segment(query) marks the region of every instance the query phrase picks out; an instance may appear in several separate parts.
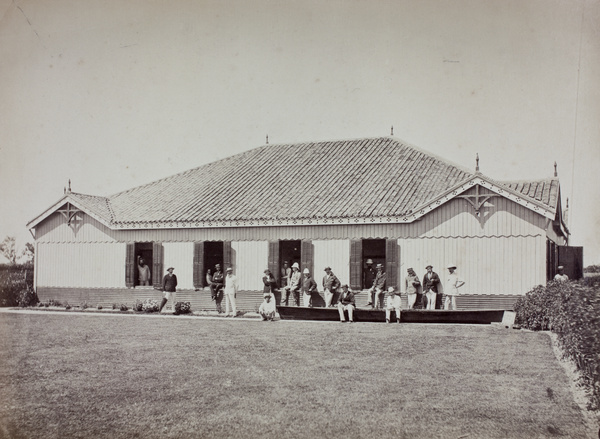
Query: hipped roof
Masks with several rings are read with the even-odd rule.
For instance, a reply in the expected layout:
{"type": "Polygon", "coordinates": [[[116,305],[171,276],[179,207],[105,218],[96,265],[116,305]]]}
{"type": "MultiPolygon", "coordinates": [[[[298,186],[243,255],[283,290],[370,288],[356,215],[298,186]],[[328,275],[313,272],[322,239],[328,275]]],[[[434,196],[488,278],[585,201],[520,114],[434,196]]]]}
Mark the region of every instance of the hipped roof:
{"type": "MultiPolygon", "coordinates": [[[[476,173],[392,137],[267,145],[106,197],[69,193],[62,200],[68,198],[109,226],[124,226],[135,223],[208,222],[262,220],[289,220],[319,218],[401,217],[412,213],[440,195],[481,174],[476,173]]],[[[558,179],[548,179],[543,181],[498,183],[511,191],[555,211],[559,192],[558,179]]],[[[43,213],[27,226],[32,228],[43,219],[43,213]]]]}

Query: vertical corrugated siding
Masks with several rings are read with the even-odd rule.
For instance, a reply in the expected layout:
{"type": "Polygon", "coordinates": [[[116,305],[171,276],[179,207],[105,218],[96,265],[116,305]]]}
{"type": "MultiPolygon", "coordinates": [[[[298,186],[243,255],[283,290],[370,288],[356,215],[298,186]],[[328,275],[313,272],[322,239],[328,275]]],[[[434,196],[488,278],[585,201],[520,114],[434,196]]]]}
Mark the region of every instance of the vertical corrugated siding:
{"type": "Polygon", "coordinates": [[[238,278],[239,286],[240,290],[262,290],[263,287],[262,278],[265,269],[268,268],[269,256],[269,241],[232,241],[231,245],[233,254],[232,257],[235,273],[238,278]]]}
{"type": "Polygon", "coordinates": [[[457,265],[457,273],[467,282],[461,289],[462,294],[489,295],[524,294],[536,285],[544,283],[544,265],[545,261],[543,236],[536,237],[503,238],[429,239],[417,239],[399,240],[401,255],[401,283],[403,290],[407,267],[412,267],[421,280],[426,271],[424,266],[431,264],[444,283],[448,273],[447,265],[453,263],[457,265]]]}
{"type": "Polygon", "coordinates": [[[68,287],[112,288],[125,286],[125,269],[126,247],[124,243],[38,243],[37,264],[37,285],[47,287],[55,286],[68,287]]]}
{"type": "Polygon", "coordinates": [[[342,284],[349,283],[350,277],[350,240],[335,240],[319,241],[313,241],[314,249],[314,278],[317,283],[319,291],[323,291],[322,280],[325,274],[324,268],[329,266],[342,284]]]}
{"type": "Polygon", "coordinates": [[[163,269],[165,272],[161,274],[161,278],[166,274],[166,270],[170,267],[175,267],[174,273],[177,275],[178,289],[194,289],[193,281],[194,253],[194,246],[193,242],[177,243],[171,243],[167,242],[163,244],[163,269]]]}

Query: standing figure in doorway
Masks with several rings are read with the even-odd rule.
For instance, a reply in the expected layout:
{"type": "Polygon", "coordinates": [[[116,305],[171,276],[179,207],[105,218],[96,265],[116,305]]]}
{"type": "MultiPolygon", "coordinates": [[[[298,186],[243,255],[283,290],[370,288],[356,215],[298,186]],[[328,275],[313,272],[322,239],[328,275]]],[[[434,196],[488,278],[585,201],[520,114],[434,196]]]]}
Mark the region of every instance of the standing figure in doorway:
{"type": "Polygon", "coordinates": [[[163,298],[161,304],[159,308],[159,314],[163,308],[166,304],[168,300],[172,300],[171,301],[173,312],[175,312],[176,296],[177,278],[175,274],[173,274],[174,268],[170,266],[167,270],[168,273],[164,276],[162,284],[163,298]]]}
{"type": "Polygon", "coordinates": [[[373,260],[371,259],[367,259],[365,265],[366,263],[366,266],[363,272],[363,288],[368,289],[372,287],[376,276],[376,271],[373,266],[373,260]]]}
{"type": "Polygon", "coordinates": [[[211,293],[212,300],[214,300],[216,304],[216,308],[217,312],[222,313],[222,307],[224,280],[224,273],[222,272],[220,264],[215,264],[215,270],[212,276],[211,293]]]}
{"type": "Polygon", "coordinates": [[[369,301],[366,306],[371,305],[372,309],[373,308],[381,309],[381,301],[382,297],[385,293],[386,281],[386,274],[383,270],[383,264],[376,264],[377,272],[374,280],[373,285],[369,291],[369,301]]]}
{"type": "Polygon", "coordinates": [[[453,310],[457,310],[456,303],[456,297],[459,293],[458,288],[462,287],[465,283],[462,279],[461,280],[456,272],[456,265],[450,263],[447,267],[449,271],[444,290],[446,295],[444,307],[445,310],[449,310],[451,305],[453,310]]]}
{"type": "Polygon", "coordinates": [[[290,274],[291,276],[292,271],[290,267],[289,266],[288,261],[284,261],[283,266],[280,271],[280,285],[283,291],[283,289],[288,285],[290,274]]]}
{"type": "Polygon", "coordinates": [[[323,284],[325,300],[325,307],[331,307],[334,295],[337,291],[340,286],[340,282],[339,280],[332,271],[330,267],[326,267],[324,270],[326,274],[323,279],[323,284]]]}
{"type": "Polygon", "coordinates": [[[438,290],[438,286],[440,283],[440,279],[437,273],[432,270],[432,265],[427,265],[426,268],[427,272],[423,278],[423,293],[427,300],[427,310],[435,310],[437,301],[438,290]]]}
{"type": "Polygon", "coordinates": [[[226,275],[224,279],[224,294],[226,302],[226,317],[230,315],[233,317],[237,317],[236,301],[236,297],[238,289],[238,282],[237,277],[233,274],[233,270],[230,266],[226,270],[226,275]],[[230,312],[230,307],[231,309],[231,315],[230,312]]]}
{"type": "Polygon", "coordinates": [[[298,263],[294,263],[292,266],[292,271],[289,277],[287,286],[283,289],[282,294],[281,302],[284,303],[284,297],[285,299],[285,304],[287,307],[290,293],[293,294],[294,300],[296,306],[300,306],[300,298],[299,298],[301,283],[302,278],[299,270],[300,268],[298,263]]]}
{"type": "Polygon", "coordinates": [[[150,284],[151,278],[151,274],[150,269],[142,257],[138,255],[138,263],[139,285],[142,286],[149,286],[150,284]]]}

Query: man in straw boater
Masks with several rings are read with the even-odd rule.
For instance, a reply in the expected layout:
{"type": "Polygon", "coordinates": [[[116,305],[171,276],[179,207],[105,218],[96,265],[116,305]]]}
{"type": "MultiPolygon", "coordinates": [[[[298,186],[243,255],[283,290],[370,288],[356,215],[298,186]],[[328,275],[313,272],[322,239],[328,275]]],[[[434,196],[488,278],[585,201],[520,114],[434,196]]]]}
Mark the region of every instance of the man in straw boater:
{"type": "Polygon", "coordinates": [[[340,282],[336,275],[332,271],[330,267],[326,267],[324,270],[326,274],[323,279],[322,285],[323,284],[325,300],[325,307],[331,307],[334,295],[340,286],[340,282]]]}
{"type": "Polygon", "coordinates": [[[368,307],[370,304],[372,308],[381,308],[381,301],[382,297],[385,293],[386,281],[386,274],[383,270],[383,264],[376,264],[377,272],[372,286],[368,293],[369,295],[369,301],[367,304],[368,307]]]}
{"type": "Polygon", "coordinates": [[[312,294],[317,292],[317,285],[315,281],[311,276],[308,268],[303,269],[303,275],[301,287],[301,291],[303,298],[303,307],[312,307],[312,294]]]}
{"type": "Polygon", "coordinates": [[[174,268],[170,266],[167,270],[168,273],[164,276],[162,283],[163,298],[161,304],[159,308],[159,314],[163,308],[166,304],[169,299],[171,300],[173,312],[175,312],[176,295],[177,279],[176,275],[173,274],[174,268]]]}
{"type": "Polygon", "coordinates": [[[386,318],[386,323],[390,323],[391,315],[391,311],[394,310],[396,314],[396,319],[397,323],[400,323],[401,317],[401,298],[399,293],[395,291],[394,287],[389,287],[387,291],[386,298],[386,304],[385,308],[386,318]]]}
{"type": "Polygon", "coordinates": [[[427,273],[423,276],[423,293],[427,300],[427,310],[435,310],[437,306],[438,287],[440,283],[440,279],[437,273],[434,272],[431,264],[426,266],[427,273]]]}
{"type": "Polygon", "coordinates": [[[233,273],[232,267],[228,267],[226,270],[226,275],[224,279],[224,295],[226,303],[226,317],[230,315],[233,317],[237,317],[236,298],[238,287],[238,282],[237,278],[233,273]],[[230,307],[231,309],[231,315],[230,312],[230,307]]]}
{"type": "Polygon", "coordinates": [[[340,320],[342,323],[346,321],[344,311],[348,312],[348,318],[349,322],[353,323],[354,321],[353,313],[355,309],[355,299],[354,294],[349,288],[347,284],[343,284],[342,287],[342,292],[339,299],[338,304],[338,309],[340,317],[340,320]]]}
{"type": "Polygon", "coordinates": [[[449,310],[451,305],[453,310],[457,310],[456,303],[456,297],[459,293],[458,288],[462,287],[465,283],[462,279],[461,280],[456,272],[456,268],[457,268],[455,264],[449,264],[447,268],[449,271],[446,282],[445,286],[444,291],[446,295],[444,306],[444,310],[449,310]]]}

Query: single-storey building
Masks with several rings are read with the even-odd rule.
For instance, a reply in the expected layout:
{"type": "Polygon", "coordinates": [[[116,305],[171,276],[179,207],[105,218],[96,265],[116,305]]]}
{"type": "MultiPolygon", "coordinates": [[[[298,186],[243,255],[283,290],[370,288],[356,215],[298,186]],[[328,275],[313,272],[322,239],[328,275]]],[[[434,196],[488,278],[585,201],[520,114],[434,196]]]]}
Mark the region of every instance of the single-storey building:
{"type": "Polygon", "coordinates": [[[263,270],[268,267],[279,278],[283,261],[298,262],[302,270],[308,267],[320,286],[324,268],[329,265],[342,282],[357,290],[365,289],[363,272],[367,258],[385,265],[388,284],[404,290],[405,271],[411,266],[421,279],[429,263],[444,280],[449,262],[457,265],[459,274],[466,282],[458,302],[460,308],[511,308],[517,297],[553,277],[557,270],[559,248],[568,244],[569,233],[562,216],[560,187],[557,175],[540,181],[499,182],[479,172],[478,165],[473,171],[391,137],[287,144],[269,144],[157,181],[108,196],[86,195],[66,190],[62,197],[28,224],[35,238],[35,287],[40,299],[95,304],[132,303],[137,299],[156,298],[165,269],[172,265],[178,278],[178,300],[191,301],[193,309],[213,309],[205,277],[206,271],[218,263],[235,268],[241,290],[237,298],[241,309],[256,309],[261,299],[263,270]],[[152,286],[139,286],[136,259],[138,255],[151,262],[152,286]]]}

